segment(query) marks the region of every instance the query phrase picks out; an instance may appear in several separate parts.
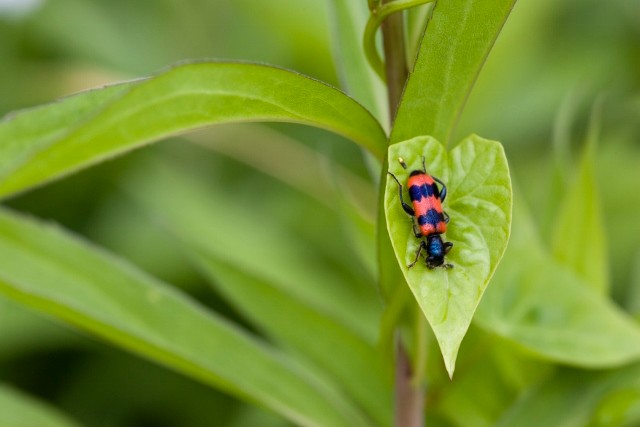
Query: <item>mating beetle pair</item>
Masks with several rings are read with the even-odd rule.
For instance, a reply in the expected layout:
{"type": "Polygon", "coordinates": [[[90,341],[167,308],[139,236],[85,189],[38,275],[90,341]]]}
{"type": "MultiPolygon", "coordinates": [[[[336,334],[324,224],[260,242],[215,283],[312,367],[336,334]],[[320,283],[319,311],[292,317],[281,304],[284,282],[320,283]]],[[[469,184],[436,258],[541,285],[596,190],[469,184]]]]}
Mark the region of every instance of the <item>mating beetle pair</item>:
{"type": "MultiPolygon", "coordinates": [[[[439,179],[430,175],[426,172],[425,159],[423,155],[422,160],[423,170],[415,170],[410,173],[407,184],[412,207],[403,201],[403,186],[392,172],[387,172],[398,184],[399,195],[402,207],[406,213],[413,218],[413,230],[416,237],[421,239],[426,237],[426,241],[421,240],[415,259],[407,268],[413,267],[417,262],[423,250],[426,251],[426,264],[429,269],[433,269],[437,267],[452,268],[452,264],[444,263],[444,258],[454,245],[450,242],[443,242],[441,234],[445,233],[449,219],[448,214],[442,210],[442,206],[447,194],[446,185],[439,179]],[[441,190],[437,187],[436,182],[442,186],[441,190]]],[[[398,158],[402,168],[407,169],[407,165],[402,158],[398,158]]]]}

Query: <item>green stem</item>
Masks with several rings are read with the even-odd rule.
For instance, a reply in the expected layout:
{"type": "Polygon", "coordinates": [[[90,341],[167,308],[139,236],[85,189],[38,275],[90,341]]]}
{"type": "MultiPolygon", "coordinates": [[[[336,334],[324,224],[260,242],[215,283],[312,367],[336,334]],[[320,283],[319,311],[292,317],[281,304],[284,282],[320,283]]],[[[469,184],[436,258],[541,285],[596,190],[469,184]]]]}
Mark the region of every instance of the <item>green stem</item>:
{"type": "Polygon", "coordinates": [[[383,43],[385,57],[386,85],[387,83],[389,110],[389,119],[392,128],[397,111],[408,75],[404,34],[404,23],[402,14],[392,14],[382,23],[383,43]]]}
{"type": "Polygon", "coordinates": [[[426,376],[427,342],[428,338],[427,321],[421,309],[418,308],[415,313],[416,317],[415,322],[415,344],[416,352],[412,382],[414,388],[423,388],[426,376]]]}
{"type": "MultiPolygon", "coordinates": [[[[391,123],[395,117],[397,110],[408,75],[404,35],[404,24],[402,14],[392,13],[407,7],[408,3],[414,5],[419,2],[413,0],[409,1],[399,0],[392,1],[384,0],[375,19],[368,24],[370,41],[372,40],[378,24],[374,23],[383,15],[387,17],[382,23],[383,44],[385,56],[385,62],[384,66],[388,93],[389,113],[389,119],[391,123]]],[[[399,330],[396,335],[395,404],[395,427],[424,427],[424,394],[421,387],[416,387],[412,384],[413,370],[409,356],[402,341],[399,330]]],[[[385,221],[382,204],[381,209],[380,221],[385,221]]],[[[406,283],[398,283],[397,286],[406,286],[406,283]]],[[[387,162],[385,157],[384,167],[387,168],[387,162]]],[[[386,182],[383,175],[381,181],[382,183],[386,182]]],[[[372,16],[376,14],[372,10],[372,16]]],[[[382,239],[386,237],[378,236],[382,239]]]]}
{"type": "Polygon", "coordinates": [[[375,1],[370,1],[369,4],[371,11],[370,17],[366,25],[364,33],[363,42],[364,51],[367,59],[375,71],[382,80],[386,80],[385,66],[378,52],[376,45],[376,33],[378,29],[389,16],[397,12],[410,8],[418,6],[435,1],[436,0],[395,0],[380,5],[375,1]]]}
{"type": "Polygon", "coordinates": [[[399,336],[398,341],[396,360],[396,402],[395,427],[424,427],[424,395],[421,388],[417,388],[412,385],[410,379],[412,375],[412,371],[411,362],[399,336]]]}

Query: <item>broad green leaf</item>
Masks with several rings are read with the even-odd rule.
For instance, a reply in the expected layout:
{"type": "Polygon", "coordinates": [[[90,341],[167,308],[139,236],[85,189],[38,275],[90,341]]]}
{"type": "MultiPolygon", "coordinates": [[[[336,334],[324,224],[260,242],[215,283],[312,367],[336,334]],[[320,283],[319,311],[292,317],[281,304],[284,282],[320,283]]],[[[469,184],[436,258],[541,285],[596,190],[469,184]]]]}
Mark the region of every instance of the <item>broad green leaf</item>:
{"type": "MultiPolygon", "coordinates": [[[[564,193],[557,217],[554,222],[552,249],[554,257],[570,268],[587,284],[599,292],[606,294],[609,288],[608,277],[607,247],[598,186],[599,180],[595,172],[596,152],[595,135],[591,135],[585,147],[574,182],[568,186],[564,193]]],[[[592,117],[592,122],[597,120],[592,117]]],[[[590,133],[596,132],[592,129],[590,133]]]]}
{"type": "MultiPolygon", "coordinates": [[[[400,294],[397,288],[404,285],[403,275],[394,256],[395,254],[387,229],[386,213],[384,209],[378,209],[376,225],[377,249],[377,256],[379,275],[379,284],[380,292],[387,304],[396,296],[400,294]]],[[[380,185],[378,195],[378,206],[383,206],[385,201],[386,190],[385,186],[380,185]]],[[[388,159],[384,158],[381,174],[388,168],[388,159]]],[[[393,321],[394,316],[390,316],[388,320],[393,321]]],[[[382,183],[386,174],[386,173],[381,178],[382,183]]],[[[394,333],[390,328],[389,332],[394,333]]]]}
{"type": "Polygon", "coordinates": [[[406,49],[409,68],[413,69],[416,59],[416,54],[419,50],[420,44],[424,35],[427,24],[433,8],[436,2],[431,2],[418,6],[414,6],[405,11],[406,15],[406,49]]]}
{"type": "Polygon", "coordinates": [[[0,384],[0,424],[4,427],[78,427],[79,425],[56,409],[26,394],[4,384],[0,384]]]}
{"type": "Polygon", "coordinates": [[[563,370],[531,390],[506,413],[497,425],[501,427],[535,427],[539,426],[552,427],[590,427],[635,426],[640,420],[639,414],[632,410],[637,409],[640,398],[640,364],[635,364],[618,370],[601,372],[587,372],[575,370],[563,370]]]}
{"type": "MultiPolygon", "coordinates": [[[[392,417],[392,401],[391,384],[386,382],[386,372],[380,364],[373,346],[329,317],[295,299],[273,286],[234,268],[221,263],[208,253],[194,253],[191,257],[201,268],[210,281],[254,326],[273,338],[284,347],[308,360],[335,379],[362,408],[377,425],[382,426],[389,425],[392,417]],[[336,351],[341,355],[336,358],[336,351]]],[[[191,242],[182,242],[186,247],[191,242]]]]}
{"type": "Polygon", "coordinates": [[[498,0],[488,1],[466,0],[438,1],[434,8],[420,47],[416,63],[407,83],[392,130],[391,141],[398,142],[421,135],[430,135],[447,145],[467,98],[484,63],[516,0],[498,0]]]}
{"type": "Polygon", "coordinates": [[[0,292],[24,304],[203,382],[268,408],[301,425],[310,426],[342,426],[367,425],[358,411],[347,403],[343,395],[330,384],[310,372],[301,364],[250,336],[238,328],[203,308],[174,289],[154,279],[126,263],[66,234],[57,228],[2,210],[0,214],[0,292]]]}
{"type": "MultiPolygon", "coordinates": [[[[172,371],[121,351],[110,350],[102,346],[97,346],[94,338],[86,339],[90,356],[82,359],[82,363],[72,363],[72,374],[64,381],[64,388],[54,396],[67,411],[86,423],[85,426],[130,426],[149,425],[149,415],[160,413],[168,415],[166,424],[182,427],[227,426],[240,408],[253,408],[263,413],[268,412],[253,405],[244,404],[231,397],[207,388],[203,385],[172,371]],[[141,410],[145,415],[139,418],[134,416],[137,421],[131,425],[132,414],[140,414],[141,410]],[[147,412],[152,401],[153,412],[147,412]]],[[[285,420],[269,411],[269,416],[285,420]]],[[[61,372],[70,373],[69,368],[62,368],[61,372]]],[[[157,425],[158,421],[150,423],[157,425]]]]}
{"type": "MultiPolygon", "coordinates": [[[[218,259],[268,283],[336,320],[368,342],[374,343],[376,334],[376,324],[379,314],[378,296],[369,283],[351,281],[335,268],[327,268],[327,264],[318,259],[317,252],[309,249],[310,241],[304,241],[294,231],[289,217],[280,220],[274,215],[263,214],[260,219],[260,226],[251,226],[255,221],[255,200],[225,190],[225,182],[212,182],[204,184],[206,175],[200,175],[198,168],[193,162],[188,168],[156,160],[150,160],[137,172],[129,176],[123,189],[144,211],[161,225],[193,244],[208,248],[218,259]],[[180,221],[181,226],[173,221],[180,221]]],[[[322,216],[327,214],[317,206],[308,212],[322,216]]],[[[269,212],[268,203],[263,201],[262,212],[269,212]]],[[[291,209],[291,199],[288,203],[275,203],[291,209]]],[[[295,212],[298,217],[303,208],[299,203],[295,212]]],[[[316,248],[321,243],[315,242],[316,248]]]]}
{"type": "Polygon", "coordinates": [[[242,63],[212,63],[204,62],[178,66],[131,87],[122,95],[111,99],[72,126],[76,109],[83,109],[86,93],[70,99],[75,108],[64,108],[66,104],[19,114],[20,125],[16,125],[11,118],[0,123],[0,153],[4,166],[0,171],[0,196],[10,195],[154,141],[196,128],[219,123],[257,121],[281,121],[311,125],[338,133],[362,145],[379,158],[383,157],[386,137],[377,120],[362,106],[338,90],[318,81],[287,70],[261,65],[242,63]],[[47,124],[47,131],[51,136],[45,140],[26,138],[24,133],[33,133],[44,113],[47,124]],[[51,122],[60,124],[57,128],[50,127],[51,122]]]}
{"type": "Polygon", "coordinates": [[[362,37],[369,13],[366,2],[361,0],[331,0],[329,4],[332,20],[332,42],[336,67],[346,93],[351,95],[371,111],[381,123],[386,123],[388,114],[386,100],[386,91],[382,81],[378,77],[369,65],[363,52],[362,43],[362,37]]]}
{"type": "Polygon", "coordinates": [[[31,352],[45,351],[50,349],[79,344],[78,335],[39,315],[0,294],[0,350],[0,360],[31,352]]]}
{"type": "MultiPolygon", "coordinates": [[[[391,418],[391,385],[385,382],[384,370],[378,363],[372,338],[359,333],[364,328],[354,322],[375,326],[376,317],[366,315],[368,306],[376,302],[361,294],[359,302],[353,284],[319,268],[327,265],[321,262],[313,264],[295,247],[299,246],[271,215],[263,215],[259,228],[247,228],[253,215],[239,200],[225,195],[223,189],[210,185],[206,187],[187,175],[196,173],[175,165],[149,164],[136,179],[127,179],[126,189],[140,205],[145,213],[169,232],[215,288],[257,328],[287,348],[302,356],[335,378],[379,425],[388,425],[391,418]],[[289,278],[273,274],[272,269],[282,270],[283,265],[287,266],[289,278]],[[228,214],[221,214],[220,205],[233,207],[228,214]],[[304,271],[298,272],[294,265],[305,266],[304,271]],[[351,313],[357,313],[357,318],[351,320],[351,313]],[[340,357],[335,357],[336,349],[340,349],[340,357]],[[165,191],[171,185],[172,191],[165,191]]],[[[262,208],[266,214],[268,210],[266,203],[262,208]]],[[[310,217],[309,226],[315,222],[310,217]]]]}
{"type": "Polygon", "coordinates": [[[488,427],[495,426],[496,422],[515,401],[524,388],[540,382],[540,378],[546,377],[549,371],[547,365],[524,355],[510,344],[472,325],[465,339],[465,345],[461,350],[457,363],[459,367],[459,374],[454,381],[447,381],[441,384],[437,392],[439,398],[436,410],[457,426],[472,427],[488,427]]]}
{"type": "MultiPolygon", "coordinates": [[[[509,237],[511,220],[511,182],[506,159],[501,144],[472,135],[464,140],[449,153],[433,137],[419,137],[389,146],[389,171],[405,184],[410,170],[422,170],[422,155],[426,161],[427,171],[445,182],[448,192],[443,208],[451,217],[444,240],[453,242],[453,248],[445,260],[455,266],[451,269],[428,269],[423,260],[408,270],[407,265],[414,260],[420,241],[414,236],[411,219],[401,208],[396,182],[389,176],[386,182],[385,209],[389,234],[401,269],[409,286],[433,329],[441,349],[449,376],[453,375],[457,353],[480,299],[504,252],[509,237]],[[399,157],[403,158],[408,166],[406,171],[398,163],[399,157]]],[[[409,202],[406,184],[404,200],[409,202]]]]}
{"type": "Polygon", "coordinates": [[[627,311],[639,321],[640,321],[640,251],[632,258],[635,260],[633,270],[631,273],[631,277],[626,294],[625,303],[625,307],[627,311]]]}
{"type": "Polygon", "coordinates": [[[526,210],[516,204],[513,238],[499,270],[495,277],[478,310],[477,320],[481,326],[515,342],[536,354],[555,361],[583,367],[598,368],[617,366],[640,358],[640,327],[606,297],[589,286],[573,272],[553,259],[539,240],[526,210]]]}
{"type": "Polygon", "coordinates": [[[347,236],[346,240],[361,263],[365,266],[373,278],[377,274],[374,256],[375,240],[374,216],[375,208],[375,190],[373,184],[319,152],[308,147],[294,139],[263,125],[242,124],[221,126],[205,132],[201,132],[185,137],[212,151],[232,158],[270,176],[331,208],[342,214],[341,226],[347,236]],[[238,143],[238,140],[260,141],[268,143],[268,149],[258,152],[249,144],[238,143]],[[287,167],[282,168],[282,159],[287,159],[287,167]]]}
{"type": "Polygon", "coordinates": [[[70,96],[53,103],[17,112],[6,116],[0,122],[0,177],[6,177],[17,165],[25,162],[38,151],[46,147],[50,142],[60,138],[72,127],[86,120],[96,113],[96,109],[121,96],[136,83],[126,83],[87,91],[80,94],[70,96]]]}

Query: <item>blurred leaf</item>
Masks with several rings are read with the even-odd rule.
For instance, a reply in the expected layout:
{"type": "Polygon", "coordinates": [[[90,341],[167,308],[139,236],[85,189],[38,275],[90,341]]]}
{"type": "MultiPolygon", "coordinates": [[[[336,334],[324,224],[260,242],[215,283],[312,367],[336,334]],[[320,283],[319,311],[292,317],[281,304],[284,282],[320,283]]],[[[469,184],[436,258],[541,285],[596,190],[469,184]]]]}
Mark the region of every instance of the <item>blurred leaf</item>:
{"type": "Polygon", "coordinates": [[[609,427],[613,426],[626,427],[630,427],[637,426],[640,422],[640,385],[636,384],[628,388],[622,388],[608,395],[601,401],[596,409],[589,427],[609,427]]]}
{"type": "Polygon", "coordinates": [[[302,425],[309,426],[344,426],[365,425],[357,411],[346,403],[343,396],[329,384],[309,372],[300,364],[251,337],[221,318],[215,316],[173,289],[157,281],[122,261],[67,235],[55,227],[47,226],[6,211],[0,212],[0,292],[24,304],[62,320],[208,384],[264,406],[302,425]]]}
{"type": "Polygon", "coordinates": [[[341,215],[341,225],[348,243],[354,254],[372,276],[376,277],[374,215],[376,202],[374,185],[320,152],[307,147],[299,141],[262,125],[241,124],[221,126],[211,130],[190,135],[186,138],[212,151],[223,154],[266,174],[318,201],[341,215]],[[237,144],[238,140],[259,141],[267,143],[268,149],[257,152],[252,144],[237,144]],[[286,161],[287,167],[282,167],[282,162],[286,161]]]}
{"type": "Polygon", "coordinates": [[[532,385],[537,384],[551,372],[551,366],[527,355],[509,342],[484,331],[472,324],[466,336],[457,361],[456,377],[454,381],[445,381],[436,386],[431,385],[432,395],[436,395],[433,410],[450,420],[454,425],[462,427],[485,427],[494,426],[507,409],[511,407],[521,393],[532,385]]]}
{"type": "Polygon", "coordinates": [[[601,203],[598,190],[598,181],[595,170],[597,129],[599,120],[596,109],[599,104],[594,107],[594,115],[591,120],[591,127],[575,181],[565,190],[555,223],[552,247],[554,257],[570,268],[587,284],[597,291],[606,294],[609,288],[608,275],[607,249],[604,226],[604,222],[601,212],[601,203]]]}
{"type": "MultiPolygon", "coordinates": [[[[320,82],[290,71],[262,65],[243,63],[194,63],[176,67],[132,87],[123,95],[94,109],[89,119],[76,121],[75,108],[68,108],[64,102],[50,107],[20,114],[18,123],[10,119],[0,123],[0,157],[6,159],[0,175],[4,178],[0,184],[0,195],[9,195],[58,177],[153,141],[195,128],[222,122],[283,121],[312,125],[336,132],[361,144],[382,159],[386,137],[378,122],[361,106],[338,90],[320,82]],[[45,121],[57,123],[57,128],[46,127],[52,134],[46,141],[24,135],[39,130],[43,113],[45,121]],[[22,149],[11,148],[19,145],[22,149]]],[[[70,98],[75,107],[85,105],[86,93],[70,98]]],[[[93,99],[87,102],[88,108],[95,107],[93,99]]]]}
{"type": "MultiPolygon", "coordinates": [[[[450,420],[457,426],[470,427],[492,427],[499,416],[517,396],[517,391],[505,383],[499,372],[500,366],[487,349],[475,350],[479,353],[474,355],[477,359],[474,365],[463,371],[464,361],[462,356],[458,362],[458,370],[455,381],[446,386],[439,393],[437,411],[450,420]]],[[[472,334],[468,334],[465,346],[469,347],[469,342],[472,334]]],[[[474,342],[474,347],[483,344],[474,342]]]]}
{"type": "MultiPolygon", "coordinates": [[[[239,409],[257,407],[244,404],[231,397],[175,372],[114,348],[108,348],[94,344],[93,347],[85,353],[81,363],[73,364],[72,369],[67,371],[73,375],[65,375],[64,385],[56,395],[56,401],[84,425],[89,426],[115,427],[120,426],[176,426],[183,427],[226,426],[239,409]]],[[[283,419],[276,415],[269,413],[272,418],[283,419]]]]}
{"type": "Polygon", "coordinates": [[[365,0],[329,0],[332,18],[332,41],[336,66],[345,91],[368,108],[381,123],[387,123],[387,115],[386,90],[383,83],[369,65],[364,54],[362,44],[362,38],[369,13],[365,0]]]}
{"type": "MultiPolygon", "coordinates": [[[[402,293],[398,291],[398,287],[405,287],[405,280],[397,262],[395,253],[392,245],[387,227],[387,218],[385,210],[378,208],[376,221],[377,257],[379,276],[379,284],[380,292],[385,302],[388,303],[402,293]]],[[[383,206],[385,201],[386,191],[386,186],[380,185],[378,193],[378,206],[383,206]]],[[[389,169],[388,158],[384,158],[381,173],[386,176],[385,171],[389,169]]],[[[386,315],[388,326],[392,326],[395,316],[393,315],[386,315]]],[[[381,338],[383,343],[386,339],[383,332],[381,338]]],[[[387,328],[389,333],[393,334],[392,328],[387,328]]],[[[382,325],[383,331],[386,327],[382,325]]],[[[381,177],[381,182],[385,179],[381,177]]],[[[390,308],[388,305],[385,310],[390,308]]],[[[390,336],[386,338],[394,338],[390,336]]]]}
{"type": "Polygon", "coordinates": [[[393,127],[390,141],[397,142],[421,135],[430,135],[447,145],[454,128],[474,83],[486,59],[516,0],[497,0],[486,2],[471,0],[450,0],[436,3],[421,44],[414,70],[409,76],[393,127]]]}
{"type": "Polygon", "coordinates": [[[350,203],[372,213],[375,209],[374,186],[321,152],[307,146],[300,140],[288,136],[261,124],[245,124],[218,126],[209,130],[194,133],[183,137],[212,151],[223,154],[270,176],[331,208],[336,209],[336,196],[349,189],[350,203]],[[239,143],[237,141],[259,141],[269,147],[258,151],[255,144],[239,143]]]}
{"type": "Polygon", "coordinates": [[[189,177],[194,171],[168,165],[150,163],[140,174],[140,179],[129,180],[126,188],[141,205],[148,216],[158,222],[172,234],[217,290],[257,328],[273,338],[285,347],[306,358],[334,377],[375,420],[377,425],[388,425],[391,418],[391,385],[385,383],[382,367],[378,365],[372,338],[359,332],[364,328],[368,329],[367,320],[375,325],[375,319],[368,315],[367,300],[361,298],[359,303],[349,283],[309,262],[295,247],[299,245],[274,219],[272,215],[262,215],[258,229],[246,226],[254,216],[241,202],[224,195],[222,191],[211,186],[206,187],[189,177]],[[288,278],[272,274],[271,269],[287,270],[288,278]],[[233,207],[224,215],[219,208],[221,205],[233,207]],[[304,266],[299,272],[293,265],[304,266]],[[340,351],[340,357],[335,357],[336,351],[340,351]]]}
{"type": "Polygon", "coordinates": [[[640,251],[634,258],[633,269],[626,297],[626,305],[625,307],[630,314],[634,316],[640,323],[640,251]]]}
{"type": "Polygon", "coordinates": [[[498,424],[499,427],[526,427],[530,426],[561,427],[632,426],[640,419],[631,411],[638,402],[640,395],[640,364],[635,364],[618,370],[603,372],[588,372],[573,370],[564,370],[553,376],[529,392],[508,411],[498,424]],[[633,424],[624,424],[631,420],[633,424]],[[635,417],[632,421],[629,417],[635,417]]]}
{"type": "Polygon", "coordinates": [[[77,427],[80,425],[61,413],[56,409],[32,397],[4,384],[0,384],[0,424],[4,427],[77,427]]]}
{"type": "Polygon", "coordinates": [[[422,39],[435,2],[434,2],[412,7],[409,9],[405,10],[406,15],[407,41],[406,45],[407,59],[409,62],[409,69],[414,69],[416,58],[416,54],[419,50],[422,39]]]}
{"type": "Polygon", "coordinates": [[[258,408],[250,406],[247,406],[238,411],[235,417],[232,421],[225,425],[225,427],[250,427],[254,426],[258,427],[293,427],[293,425],[281,418],[276,418],[273,414],[263,411],[258,408]]]}
{"type": "Polygon", "coordinates": [[[15,357],[16,355],[73,344],[77,344],[79,340],[79,335],[49,320],[0,294],[0,344],[0,359],[15,357]]]}
{"type": "Polygon", "coordinates": [[[355,255],[360,262],[372,278],[378,277],[377,266],[375,259],[376,235],[375,230],[375,226],[367,216],[353,204],[353,197],[342,190],[339,194],[339,204],[342,222],[341,221],[342,229],[346,236],[355,255]]]}
{"type": "Polygon", "coordinates": [[[617,366],[640,358],[640,328],[623,312],[604,296],[596,292],[573,273],[553,259],[538,239],[527,211],[516,203],[514,218],[513,235],[509,248],[489,290],[484,297],[476,318],[481,326],[515,342],[537,354],[555,361],[584,367],[599,368],[617,366]]]}
{"type": "Polygon", "coordinates": [[[418,137],[404,142],[391,145],[389,149],[390,171],[400,180],[405,182],[409,171],[422,169],[422,155],[426,160],[428,172],[447,183],[448,192],[444,207],[451,219],[445,239],[455,244],[446,259],[455,266],[451,269],[437,268],[430,271],[422,261],[410,269],[406,268],[414,259],[421,240],[414,237],[411,220],[400,206],[397,184],[391,177],[387,177],[385,203],[388,230],[401,270],[434,331],[442,352],[449,376],[453,375],[457,353],[480,299],[504,252],[509,237],[511,218],[511,184],[507,162],[501,144],[472,135],[463,141],[449,153],[432,137],[418,137]],[[401,156],[409,167],[405,171],[396,160],[401,156]]]}
{"type": "Polygon", "coordinates": [[[333,377],[379,426],[390,425],[392,410],[391,385],[385,383],[384,369],[380,364],[373,347],[334,320],[293,298],[267,283],[221,263],[206,253],[193,255],[194,261],[199,264],[210,281],[237,309],[259,329],[271,336],[284,347],[309,360],[327,374],[333,377]],[[336,357],[338,351],[340,356],[336,357]]]}
{"type": "Polygon", "coordinates": [[[17,164],[26,162],[39,150],[43,149],[53,141],[63,137],[69,128],[92,117],[97,108],[116,99],[126,92],[133,83],[127,83],[87,91],[80,94],[67,97],[53,103],[26,110],[21,110],[7,115],[0,122],[0,176],[5,177],[10,174],[17,164]]]}
{"type": "MultiPolygon", "coordinates": [[[[183,240],[225,263],[278,289],[340,323],[367,342],[374,343],[376,334],[376,324],[379,314],[378,298],[370,283],[351,283],[336,268],[328,268],[316,250],[322,243],[314,240],[313,245],[296,234],[289,218],[281,220],[269,210],[266,200],[259,205],[260,223],[256,224],[256,201],[249,196],[256,196],[255,186],[244,190],[228,191],[228,184],[209,182],[194,163],[190,159],[188,169],[175,165],[173,160],[167,162],[151,159],[138,172],[129,176],[123,188],[143,210],[147,216],[183,240]]],[[[316,206],[309,211],[323,217],[328,214],[316,206]]],[[[295,205],[295,216],[301,216],[301,205],[295,205]]],[[[310,218],[304,221],[307,227],[315,221],[310,218]]],[[[264,196],[270,194],[261,186],[260,193],[264,196]]],[[[286,209],[292,209],[290,202],[286,209]]]]}

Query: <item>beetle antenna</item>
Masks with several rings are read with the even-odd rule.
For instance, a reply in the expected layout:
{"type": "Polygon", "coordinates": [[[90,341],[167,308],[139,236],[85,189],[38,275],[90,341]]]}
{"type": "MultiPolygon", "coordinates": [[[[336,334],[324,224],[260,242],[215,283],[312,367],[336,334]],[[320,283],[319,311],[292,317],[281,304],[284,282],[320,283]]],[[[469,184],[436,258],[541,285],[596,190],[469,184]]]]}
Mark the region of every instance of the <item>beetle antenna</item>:
{"type": "Polygon", "coordinates": [[[401,166],[405,169],[407,169],[407,166],[403,158],[402,157],[398,157],[398,160],[401,166]]]}

